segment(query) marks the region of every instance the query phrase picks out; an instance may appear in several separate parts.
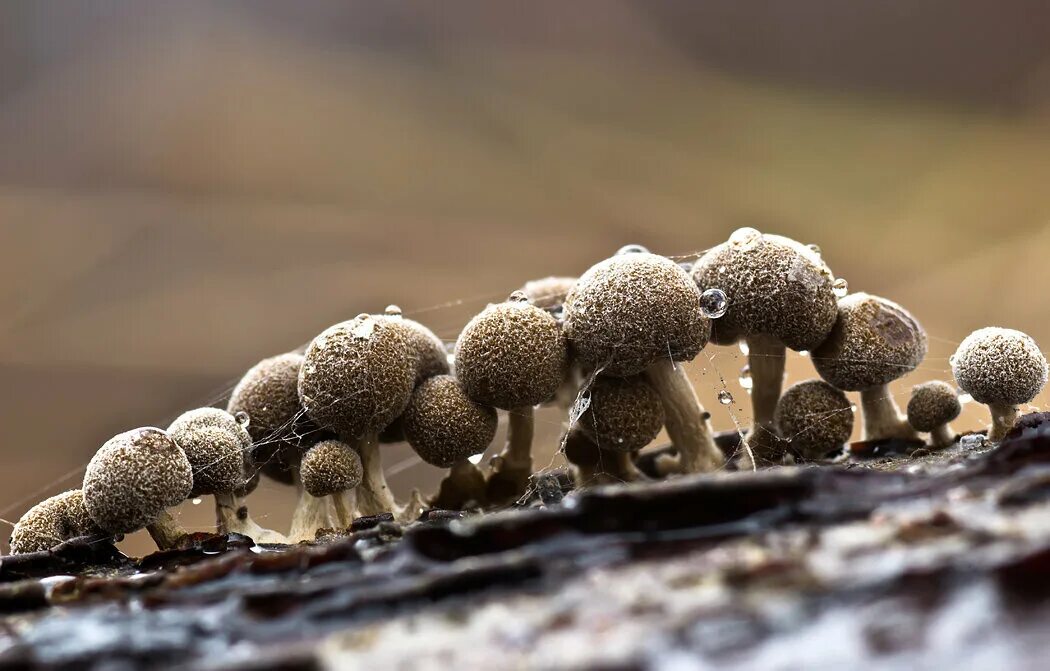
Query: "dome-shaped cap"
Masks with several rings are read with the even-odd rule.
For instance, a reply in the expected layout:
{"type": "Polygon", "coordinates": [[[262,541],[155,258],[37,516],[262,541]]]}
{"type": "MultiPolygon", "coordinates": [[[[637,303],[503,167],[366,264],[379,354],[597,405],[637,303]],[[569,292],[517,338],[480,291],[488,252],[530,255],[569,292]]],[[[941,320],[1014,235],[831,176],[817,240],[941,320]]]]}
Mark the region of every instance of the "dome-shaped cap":
{"type": "Polygon", "coordinates": [[[436,334],[423,324],[396,314],[387,314],[374,317],[385,321],[393,328],[400,330],[406,341],[412,367],[415,372],[415,384],[430,377],[448,373],[450,369],[448,361],[448,353],[444,343],[436,334]]]}
{"type": "Polygon", "coordinates": [[[302,439],[320,431],[303,413],[298,393],[298,377],[305,356],[297,352],[290,352],[262,360],[246,372],[233,391],[227,405],[227,411],[235,416],[239,412],[247,413],[250,421],[246,428],[258,450],[263,452],[260,461],[265,461],[266,456],[284,447],[290,447],[293,451],[302,448],[302,439]]]}
{"type": "Polygon", "coordinates": [[[709,250],[694,265],[692,275],[700,291],[719,289],[725,293],[728,305],[726,313],[712,323],[712,341],[725,346],[750,335],[763,334],[772,336],[792,350],[811,350],[824,341],[835,322],[837,313],[833,275],[817,253],[793,240],[781,236],[761,233],[754,229],[739,229],[728,241],[709,250]]]}
{"type": "Polygon", "coordinates": [[[952,421],[960,415],[962,407],[955,389],[950,385],[942,381],[931,381],[914,386],[907,407],[907,416],[909,424],[916,430],[922,432],[931,432],[939,427],[952,421]]]}
{"type": "Polygon", "coordinates": [[[37,504],[24,514],[15,525],[10,542],[10,549],[13,554],[17,554],[47,550],[62,542],[78,536],[104,534],[103,530],[91,520],[84,505],[83,494],[79,488],[49,498],[37,504]]]}
{"type": "Polygon", "coordinates": [[[493,408],[471,400],[459,382],[452,376],[442,375],[430,378],[417,387],[403,417],[404,432],[409,443],[424,461],[435,466],[446,468],[470,456],[483,453],[495,436],[498,422],[497,413],[493,408]]]}
{"type": "Polygon", "coordinates": [[[358,454],[347,444],[337,440],[324,440],[311,447],[303,456],[300,468],[301,481],[305,490],[315,498],[348,491],[360,484],[363,475],[362,464],[358,454]]]}
{"type": "Polygon", "coordinates": [[[604,375],[627,376],[642,372],[662,357],[684,362],[693,359],[707,343],[710,333],[710,322],[701,309],[700,291],[686,272],[674,262],[664,257],[644,252],[620,254],[600,262],[582,275],[566,299],[564,328],[575,355],[583,365],[596,369],[604,375]]]}
{"type": "Polygon", "coordinates": [[[821,377],[837,388],[848,391],[860,391],[889,383],[914,370],[923,360],[927,351],[927,338],[925,330],[907,310],[892,301],[863,293],[854,293],[838,301],[838,317],[828,339],[812,352],[813,363],[821,377]]]}
{"type": "Polygon", "coordinates": [[[530,302],[538,308],[553,312],[558,311],[564,304],[568,294],[577,282],[577,277],[551,276],[527,282],[521,289],[530,302]]]}
{"type": "Polygon", "coordinates": [[[961,388],[979,403],[1017,405],[1029,402],[1040,392],[1047,382],[1047,361],[1034,340],[1029,336],[1019,331],[994,327],[976,330],[964,339],[950,360],[954,377],[961,388]]]}
{"type": "Polygon", "coordinates": [[[850,402],[843,392],[823,381],[814,379],[798,383],[788,388],[779,401],[774,414],[774,421],[781,438],[790,441],[794,449],[806,459],[817,459],[822,458],[848,441],[853,431],[854,413],[850,402]]]}
{"type": "Polygon", "coordinates": [[[355,319],[332,326],[315,338],[308,347],[299,377],[299,396],[307,415],[322,428],[329,429],[346,438],[357,438],[366,433],[380,431],[402,413],[413,389],[416,372],[403,329],[390,327],[389,320],[362,314],[355,319]]]}
{"type": "Polygon", "coordinates": [[[658,434],[664,423],[664,409],[660,397],[644,377],[639,375],[623,378],[597,377],[586,391],[590,400],[586,411],[579,417],[579,427],[603,449],[628,452],[640,449],[650,443],[658,434]]]}
{"type": "Polygon", "coordinates": [[[567,343],[556,320],[549,314],[523,300],[514,300],[489,306],[469,322],[460,334],[455,350],[456,376],[469,396],[480,403],[508,410],[542,403],[550,399],[564,380],[568,366],[567,343]]]}
{"type": "Polygon", "coordinates": [[[198,496],[237,491],[244,488],[246,484],[245,466],[245,447],[238,435],[218,426],[204,426],[191,429],[169,429],[169,435],[184,452],[193,470],[193,487],[189,496],[198,496]]]}
{"type": "Polygon", "coordinates": [[[130,533],[148,525],[167,509],[186,499],[192,489],[193,477],[191,466],[185,454],[164,431],[152,427],[137,429],[117,435],[105,443],[89,462],[84,476],[83,493],[85,506],[92,519],[105,531],[112,534],[130,533]]]}

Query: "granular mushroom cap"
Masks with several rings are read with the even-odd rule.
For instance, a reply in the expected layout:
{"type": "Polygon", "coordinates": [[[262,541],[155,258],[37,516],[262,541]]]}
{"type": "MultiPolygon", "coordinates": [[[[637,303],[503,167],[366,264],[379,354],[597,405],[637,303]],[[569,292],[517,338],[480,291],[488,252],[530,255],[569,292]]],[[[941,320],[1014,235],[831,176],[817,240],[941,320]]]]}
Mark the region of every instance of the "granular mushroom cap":
{"type": "Polygon", "coordinates": [[[848,391],[860,391],[892,382],[915,369],[923,360],[927,351],[927,337],[925,331],[915,318],[901,306],[889,300],[864,293],[854,293],[838,301],[838,317],[826,341],[812,352],[813,363],[821,377],[840,389],[848,391]]]}
{"type": "Polygon", "coordinates": [[[1047,382],[1047,362],[1034,339],[1020,331],[989,326],[973,332],[962,341],[950,362],[955,379],[962,389],[980,403],[1017,405],[1029,402],[1040,392],[1047,382]]]}
{"type": "Polygon", "coordinates": [[[381,431],[402,413],[412,392],[416,375],[404,330],[390,326],[389,320],[360,314],[355,319],[331,326],[315,338],[307,348],[298,383],[299,396],[307,415],[320,426],[347,438],[356,438],[368,433],[381,431]]]}
{"type": "Polygon", "coordinates": [[[102,446],[87,465],[83,485],[84,504],[89,514],[98,526],[112,534],[129,533],[144,527],[156,519],[162,512],[187,498],[193,486],[193,473],[187,457],[174,441],[161,429],[149,427],[132,430],[113,437],[102,446]]]}
{"type": "Polygon", "coordinates": [[[195,431],[206,428],[216,428],[228,432],[231,436],[235,436],[244,450],[248,450],[252,444],[252,438],[246,427],[231,413],[215,407],[204,407],[188,411],[183,413],[172,422],[167,431],[170,437],[187,435],[195,431]]]}
{"type": "Polygon", "coordinates": [[[909,424],[916,430],[922,432],[930,432],[954,420],[960,415],[962,408],[958,395],[954,387],[942,381],[931,381],[914,386],[907,407],[907,416],[909,424]]]}
{"type": "Polygon", "coordinates": [[[590,401],[586,411],[579,417],[579,427],[603,449],[629,452],[643,448],[657,436],[664,424],[664,407],[658,394],[643,376],[634,376],[623,378],[599,376],[593,382],[587,391],[590,401]]]}
{"type": "Polygon", "coordinates": [[[456,376],[469,396],[478,402],[507,410],[539,404],[551,399],[564,379],[568,368],[568,352],[566,340],[557,321],[548,313],[522,300],[513,300],[489,306],[469,322],[460,334],[455,347],[456,376]]]}
{"type": "Polygon", "coordinates": [[[193,487],[189,496],[198,496],[237,491],[246,487],[245,463],[246,448],[238,435],[218,426],[203,426],[190,430],[169,428],[168,434],[184,452],[193,470],[193,487]]]}
{"type": "Polygon", "coordinates": [[[640,373],[663,357],[683,362],[693,359],[707,343],[710,335],[710,322],[701,309],[700,291],[687,273],[670,259],[645,252],[620,254],[600,262],[584,273],[570,292],[565,303],[564,329],[576,357],[584,365],[607,375],[624,377],[640,373]]]}
{"type": "Polygon", "coordinates": [[[759,232],[753,229],[740,229],[726,242],[707,251],[693,267],[692,276],[700,290],[721,289],[729,301],[726,313],[712,324],[712,341],[720,345],[728,345],[751,335],[766,334],[774,337],[793,351],[811,350],[823,342],[836,321],[837,311],[832,272],[815,251],[789,238],[759,232]]]}
{"type": "Polygon", "coordinates": [[[347,444],[338,440],[324,440],[314,445],[304,454],[300,468],[300,474],[303,487],[313,497],[322,497],[350,490],[360,484],[363,476],[362,464],[359,455],[347,444]]]}
{"type": "Polygon", "coordinates": [[[578,277],[551,276],[527,282],[521,289],[532,304],[539,308],[552,312],[556,312],[562,308],[569,293],[576,284],[578,277]]]}
{"type": "Polygon", "coordinates": [[[102,534],[103,530],[90,518],[84,505],[83,492],[79,489],[74,489],[49,498],[35,505],[21,517],[15,526],[10,541],[10,549],[13,554],[17,554],[47,550],[64,541],[78,536],[102,534]]]}
{"type": "Polygon", "coordinates": [[[493,408],[474,401],[468,396],[458,380],[450,375],[441,375],[426,380],[417,387],[403,417],[404,430],[407,440],[420,457],[429,464],[443,468],[447,468],[470,456],[483,453],[495,436],[498,423],[497,413],[493,408]]]}
{"type": "Polygon", "coordinates": [[[448,373],[450,369],[448,361],[448,353],[442,340],[428,328],[419,322],[399,316],[382,315],[375,318],[384,320],[392,327],[401,331],[406,340],[412,367],[415,372],[415,384],[434,376],[448,373]]]}
{"type": "Polygon", "coordinates": [[[814,379],[797,383],[786,390],[779,401],[774,414],[774,422],[782,438],[790,441],[794,449],[806,459],[820,459],[849,440],[854,427],[854,414],[851,403],[843,392],[822,380],[814,379]]]}

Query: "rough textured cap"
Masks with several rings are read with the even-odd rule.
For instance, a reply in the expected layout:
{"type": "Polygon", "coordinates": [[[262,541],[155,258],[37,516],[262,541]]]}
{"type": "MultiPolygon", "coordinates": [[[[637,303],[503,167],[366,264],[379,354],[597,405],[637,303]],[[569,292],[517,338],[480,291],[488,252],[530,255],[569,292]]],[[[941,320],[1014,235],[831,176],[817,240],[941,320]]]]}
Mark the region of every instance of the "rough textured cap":
{"type": "Polygon", "coordinates": [[[235,491],[244,487],[246,479],[245,463],[251,452],[252,440],[249,431],[230,413],[217,408],[207,407],[189,411],[179,416],[167,429],[168,436],[183,450],[193,469],[194,484],[190,496],[196,496],[235,491]]]}
{"type": "Polygon", "coordinates": [[[420,457],[429,464],[443,468],[447,468],[467,457],[484,452],[495,436],[498,422],[497,413],[493,408],[471,400],[457,380],[448,374],[427,379],[417,387],[403,417],[403,425],[407,440],[420,457]]]}
{"type": "Polygon", "coordinates": [[[613,378],[600,376],[593,381],[588,390],[590,402],[585,412],[580,415],[579,427],[603,449],[628,452],[640,449],[654,440],[664,424],[664,410],[660,397],[644,377],[613,378]]]}
{"type": "Polygon", "coordinates": [[[15,526],[10,541],[11,553],[17,554],[47,550],[63,541],[80,536],[88,535],[103,534],[103,530],[92,521],[85,508],[82,490],[76,489],[56,495],[41,502],[34,506],[21,517],[15,526]]]}
{"type": "Polygon", "coordinates": [[[782,438],[789,440],[797,452],[806,459],[820,459],[849,440],[853,430],[854,414],[851,403],[844,393],[824,381],[814,379],[795,384],[786,390],[779,401],[774,414],[774,422],[782,438]]]}
{"type": "Polygon", "coordinates": [[[515,300],[489,306],[469,322],[460,334],[455,350],[456,376],[469,396],[480,403],[508,410],[543,403],[553,396],[567,374],[568,362],[567,343],[556,320],[548,313],[530,304],[522,296],[522,300],[515,300]]]}
{"type": "Polygon", "coordinates": [[[300,373],[298,386],[300,399],[308,416],[321,427],[331,430],[346,438],[357,438],[367,433],[380,431],[402,413],[412,392],[416,374],[403,329],[392,327],[387,319],[362,314],[355,319],[332,326],[315,338],[308,347],[300,373]]]}
{"type": "Polygon", "coordinates": [[[645,252],[620,254],[598,263],[581,276],[567,298],[565,305],[565,332],[579,361],[586,366],[597,369],[604,375],[627,376],[640,373],[661,358],[682,361],[692,360],[707,343],[710,333],[710,322],[701,311],[700,291],[686,272],[670,259],[645,252]]]}
{"type": "Polygon", "coordinates": [[[191,466],[185,454],[163,430],[151,427],[137,429],[117,435],[103,445],[87,465],[83,485],[84,504],[92,519],[105,531],[112,534],[130,533],[151,523],[160,513],[186,499],[192,489],[193,477],[191,466]]]}
{"type": "Polygon", "coordinates": [[[1047,383],[1047,361],[1034,340],[1029,336],[1019,331],[994,327],[978,329],[966,337],[950,360],[953,374],[960,387],[980,403],[1017,405],[1031,401],[1047,383]]]}
{"type": "Polygon", "coordinates": [[[821,377],[836,387],[848,391],[859,391],[886,384],[914,370],[923,360],[927,351],[927,337],[925,331],[914,317],[905,309],[892,301],[863,293],[854,293],[838,301],[838,317],[828,339],[812,352],[813,363],[821,377]]]}
{"type": "Polygon", "coordinates": [[[347,444],[337,440],[324,440],[313,446],[304,454],[300,469],[301,480],[304,488],[311,496],[320,497],[347,491],[359,485],[363,475],[362,464],[358,454],[347,444]]]}
{"type": "Polygon", "coordinates": [[[731,236],[730,240],[708,251],[694,265],[692,275],[700,291],[718,288],[726,294],[728,305],[726,313],[712,324],[712,341],[725,346],[750,335],[763,334],[775,337],[792,350],[811,350],[824,341],[835,322],[837,313],[833,274],[815,251],[788,238],[759,232],[754,229],[740,229],[731,236]]]}
{"type": "Polygon", "coordinates": [[[551,276],[545,278],[529,281],[521,289],[532,304],[539,308],[552,312],[558,311],[564,304],[568,294],[577,282],[577,278],[573,277],[551,276]]]}
{"type": "Polygon", "coordinates": [[[942,381],[931,381],[913,387],[912,394],[907,407],[907,417],[909,422],[914,429],[921,432],[929,432],[956,419],[961,413],[962,407],[955,389],[950,385],[942,381]]]}

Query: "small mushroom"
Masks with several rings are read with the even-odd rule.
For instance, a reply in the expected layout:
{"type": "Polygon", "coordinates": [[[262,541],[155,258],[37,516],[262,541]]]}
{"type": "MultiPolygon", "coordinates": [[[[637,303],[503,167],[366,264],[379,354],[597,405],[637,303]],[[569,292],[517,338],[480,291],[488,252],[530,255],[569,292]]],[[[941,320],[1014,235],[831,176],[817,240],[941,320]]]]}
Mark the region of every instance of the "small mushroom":
{"type": "Polygon", "coordinates": [[[517,500],[526,490],[532,470],[531,449],[535,406],[552,398],[566,376],[569,363],[567,343],[557,321],[547,312],[530,304],[523,293],[515,291],[507,302],[489,306],[469,322],[460,334],[455,347],[455,375],[470,398],[477,402],[508,411],[508,444],[497,459],[489,479],[487,495],[489,503],[502,504],[517,500]]]}
{"type": "Polygon", "coordinates": [[[864,418],[864,440],[880,440],[894,438],[907,440],[916,438],[917,434],[902,415],[889,390],[888,384],[914,370],[923,360],[927,351],[927,335],[919,322],[905,309],[892,301],[863,293],[854,293],[838,301],[838,317],[828,339],[812,352],[814,366],[822,378],[841,390],[860,392],[864,418]]]}
{"type": "Polygon", "coordinates": [[[907,408],[907,417],[910,424],[917,432],[930,433],[931,443],[934,448],[944,448],[955,442],[955,434],[948,424],[960,415],[962,408],[955,388],[942,381],[932,381],[914,386],[907,408]]]}
{"type": "Polygon", "coordinates": [[[742,340],[748,346],[748,363],[753,384],[751,391],[752,422],[746,437],[756,459],[765,463],[778,463],[787,447],[779,442],[775,429],[774,413],[783,387],[786,349],[811,351],[823,342],[835,323],[837,311],[833,275],[819,255],[812,249],[786,237],[762,233],[750,227],[735,231],[728,241],[706,252],[693,267],[692,276],[701,292],[718,289],[725,293],[727,304],[726,314],[712,322],[711,341],[719,345],[730,345],[742,340]]]}
{"type": "Polygon", "coordinates": [[[459,509],[472,504],[477,507],[485,502],[485,478],[479,468],[468,459],[472,456],[482,454],[494,438],[499,418],[495,409],[471,400],[457,379],[449,375],[439,375],[422,382],[416,389],[403,416],[403,423],[406,439],[423,461],[434,466],[451,469],[448,475],[442,482],[432,505],[446,509],[459,509]]]}
{"type": "Polygon", "coordinates": [[[527,282],[520,290],[534,306],[554,314],[560,312],[563,307],[568,294],[578,280],[574,277],[556,276],[548,277],[527,282]]]}
{"type": "Polygon", "coordinates": [[[347,495],[361,483],[363,472],[361,461],[357,453],[347,444],[337,440],[323,440],[312,447],[303,455],[300,471],[303,488],[293,521],[290,537],[293,542],[314,539],[317,530],[325,526],[327,522],[327,501],[332,501],[336,512],[336,521],[341,528],[349,528],[353,518],[351,508],[347,503],[347,495]]]}
{"type": "Polygon", "coordinates": [[[639,250],[614,256],[598,263],[582,275],[566,299],[564,328],[574,353],[581,364],[605,376],[625,377],[644,373],[660,397],[665,413],[665,426],[680,455],[678,467],[683,472],[713,471],[723,464],[723,456],[713,442],[710,425],[680,362],[692,360],[707,343],[711,324],[701,309],[701,295],[695,283],[683,269],[667,258],[639,250]]]}
{"type": "Polygon", "coordinates": [[[193,486],[192,468],[184,452],[162,429],[148,427],[125,432],[110,439],[96,453],[87,466],[82,487],[85,507],[92,520],[107,533],[115,535],[129,533],[145,527],[161,550],[174,547],[186,533],[166,510],[186,499],[193,486]]]}
{"type": "Polygon", "coordinates": [[[1018,406],[1033,400],[1047,383],[1047,361],[1034,340],[1020,331],[994,327],[978,329],[964,339],[950,360],[953,374],[960,388],[978,402],[988,405],[992,419],[992,427],[988,437],[991,442],[1001,441],[1016,421],[1020,410],[1018,406]]]}
{"type": "Polygon", "coordinates": [[[566,459],[573,467],[573,473],[576,489],[611,484],[616,484],[646,479],[633,462],[631,453],[619,450],[605,449],[599,446],[592,437],[577,424],[568,431],[563,441],[563,451],[566,459]]]}
{"type": "Polygon", "coordinates": [[[848,441],[853,431],[854,417],[852,405],[844,393],[823,380],[814,379],[798,383],[788,388],[781,397],[775,411],[774,422],[780,436],[789,443],[800,457],[807,460],[818,460],[824,458],[848,441]]]}
{"type": "Polygon", "coordinates": [[[617,480],[631,481],[645,478],[634,466],[631,456],[654,440],[664,426],[665,412],[660,397],[643,374],[624,378],[597,376],[586,392],[589,401],[587,408],[580,416],[577,425],[606,455],[605,462],[614,461],[610,466],[618,475],[617,480]]]}
{"type": "Polygon", "coordinates": [[[18,554],[48,550],[62,542],[81,536],[104,535],[104,531],[90,518],[85,507],[82,490],[74,489],[49,498],[30,508],[16,523],[10,540],[10,550],[12,554],[18,554]]]}

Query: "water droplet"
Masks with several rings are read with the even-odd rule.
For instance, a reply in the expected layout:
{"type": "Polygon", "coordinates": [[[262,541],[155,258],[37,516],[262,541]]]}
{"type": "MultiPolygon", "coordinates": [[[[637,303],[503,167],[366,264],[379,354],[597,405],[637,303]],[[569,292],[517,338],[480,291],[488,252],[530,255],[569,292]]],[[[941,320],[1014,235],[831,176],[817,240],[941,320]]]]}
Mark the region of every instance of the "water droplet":
{"type": "Polygon", "coordinates": [[[721,289],[714,288],[706,290],[702,293],[700,301],[701,311],[706,318],[715,319],[722,317],[728,309],[728,300],[726,295],[721,289]]]}
{"type": "Polygon", "coordinates": [[[818,245],[814,244],[810,244],[806,247],[818,256],[822,255],[822,250],[818,245]]]}
{"type": "Polygon", "coordinates": [[[807,350],[802,350],[798,352],[799,356],[804,357],[809,357],[811,353],[807,350]]]}
{"type": "Polygon", "coordinates": [[[616,253],[616,255],[632,254],[639,253],[649,253],[649,250],[645,247],[641,245],[635,244],[629,244],[619,249],[616,253]]]}
{"type": "Polygon", "coordinates": [[[967,393],[962,393],[958,396],[958,400],[961,405],[965,405],[969,403],[973,402],[973,396],[967,393]]]}
{"type": "Polygon", "coordinates": [[[739,349],[742,354],[746,356],[749,355],[750,350],[749,346],[745,340],[740,340],[738,344],[739,349]]]}
{"type": "Polygon", "coordinates": [[[761,240],[762,234],[756,229],[749,227],[745,227],[736,230],[731,235],[729,239],[729,243],[734,246],[743,249],[751,248],[761,240]]]}
{"type": "Polygon", "coordinates": [[[478,453],[480,454],[473,455],[468,457],[468,461],[472,464],[477,465],[481,462],[484,456],[484,453],[478,453]]]}
{"type": "Polygon", "coordinates": [[[964,449],[974,449],[982,447],[985,442],[985,436],[981,434],[966,434],[960,440],[960,447],[964,449]]]}
{"type": "Polygon", "coordinates": [[[384,315],[391,317],[400,317],[404,314],[402,310],[398,305],[392,304],[386,307],[384,311],[384,315]]]}
{"type": "Polygon", "coordinates": [[[198,497],[196,497],[191,500],[192,505],[200,505],[202,502],[202,498],[198,497]]]}
{"type": "Polygon", "coordinates": [[[525,292],[520,290],[516,290],[510,294],[507,300],[511,303],[529,303],[529,299],[528,296],[525,292]]]}
{"type": "Polygon", "coordinates": [[[250,417],[247,412],[242,410],[235,413],[234,417],[238,424],[246,428],[250,425],[250,417]]]}
{"type": "Polygon", "coordinates": [[[718,394],[718,400],[720,404],[725,405],[729,405],[734,402],[734,398],[731,393],[727,390],[723,389],[718,394]]]}
{"type": "Polygon", "coordinates": [[[745,365],[740,372],[739,382],[740,386],[746,390],[751,390],[753,386],[753,380],[750,367],[749,365],[745,365]]]}
{"type": "Polygon", "coordinates": [[[957,359],[956,355],[954,354],[950,356],[948,361],[950,366],[954,367],[956,365],[957,359]]]}
{"type": "Polygon", "coordinates": [[[375,326],[375,320],[371,318],[371,316],[366,314],[358,317],[359,322],[353,327],[352,332],[353,337],[360,340],[368,340],[374,332],[375,326]]]}
{"type": "Polygon", "coordinates": [[[847,280],[838,277],[832,284],[832,291],[835,296],[841,298],[847,296],[849,289],[847,280]]]}

